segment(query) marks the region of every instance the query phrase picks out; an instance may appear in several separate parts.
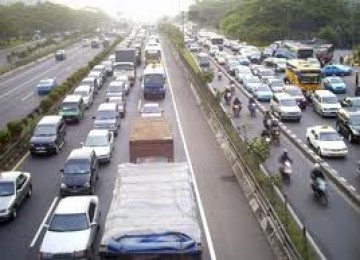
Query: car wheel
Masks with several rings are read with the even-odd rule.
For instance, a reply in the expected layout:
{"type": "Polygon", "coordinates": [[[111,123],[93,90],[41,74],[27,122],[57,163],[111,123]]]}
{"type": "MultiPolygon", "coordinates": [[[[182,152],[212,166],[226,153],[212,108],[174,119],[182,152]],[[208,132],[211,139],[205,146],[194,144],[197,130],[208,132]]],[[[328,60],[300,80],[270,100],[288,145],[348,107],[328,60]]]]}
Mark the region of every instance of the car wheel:
{"type": "Polygon", "coordinates": [[[28,197],[26,198],[30,198],[32,195],[32,185],[30,185],[29,189],[26,196],[28,197]]]}
{"type": "Polygon", "coordinates": [[[354,140],[353,135],[350,133],[348,135],[348,140],[351,144],[354,140]]]}
{"type": "Polygon", "coordinates": [[[320,147],[319,149],[318,147],[316,151],[319,156],[322,156],[321,151],[320,147]]]}
{"type": "Polygon", "coordinates": [[[17,216],[17,206],[14,206],[12,210],[11,211],[11,220],[15,220],[17,216]]]}

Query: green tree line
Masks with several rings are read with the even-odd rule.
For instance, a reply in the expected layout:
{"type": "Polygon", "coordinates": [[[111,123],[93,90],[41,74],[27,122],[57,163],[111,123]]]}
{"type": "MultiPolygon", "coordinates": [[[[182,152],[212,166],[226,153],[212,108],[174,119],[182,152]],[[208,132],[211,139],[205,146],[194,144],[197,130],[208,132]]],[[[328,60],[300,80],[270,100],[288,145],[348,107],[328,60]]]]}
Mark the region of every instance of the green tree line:
{"type": "Polygon", "coordinates": [[[39,4],[31,6],[26,6],[20,3],[0,6],[0,41],[8,40],[12,38],[28,38],[34,35],[34,30],[39,30],[43,33],[49,33],[69,31],[71,30],[78,29],[85,31],[91,30],[110,22],[111,18],[101,11],[77,10],[61,5],[50,3],[39,4]]]}
{"type": "Polygon", "coordinates": [[[189,19],[200,24],[212,25],[218,28],[228,36],[235,39],[239,39],[254,43],[263,44],[282,39],[311,39],[314,37],[322,38],[335,44],[339,47],[349,47],[354,46],[360,42],[360,19],[358,19],[360,12],[360,2],[357,0],[240,0],[236,1],[226,0],[203,0],[190,7],[189,15],[189,19]]]}

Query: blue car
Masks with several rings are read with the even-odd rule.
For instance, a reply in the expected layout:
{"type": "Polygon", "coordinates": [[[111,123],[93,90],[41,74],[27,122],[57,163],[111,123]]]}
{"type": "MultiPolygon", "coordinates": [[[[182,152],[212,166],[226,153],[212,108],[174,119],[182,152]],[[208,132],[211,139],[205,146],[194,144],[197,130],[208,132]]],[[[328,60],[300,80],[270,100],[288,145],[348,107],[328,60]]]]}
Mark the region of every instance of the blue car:
{"type": "Polygon", "coordinates": [[[254,91],[254,97],[259,101],[270,101],[273,95],[273,93],[269,87],[265,84],[263,83],[257,87],[254,91]]]}
{"type": "Polygon", "coordinates": [[[325,78],[323,82],[324,84],[324,88],[336,94],[339,94],[346,93],[346,84],[342,78],[337,76],[330,76],[325,78]]]}
{"type": "Polygon", "coordinates": [[[349,67],[344,65],[336,64],[331,64],[324,66],[321,70],[321,74],[326,77],[327,76],[334,76],[332,75],[339,76],[346,76],[351,74],[352,73],[352,69],[349,67]]]}
{"type": "Polygon", "coordinates": [[[45,95],[47,94],[58,85],[56,79],[42,79],[44,80],[40,80],[36,87],[36,91],[38,94],[39,95],[45,95]]]}

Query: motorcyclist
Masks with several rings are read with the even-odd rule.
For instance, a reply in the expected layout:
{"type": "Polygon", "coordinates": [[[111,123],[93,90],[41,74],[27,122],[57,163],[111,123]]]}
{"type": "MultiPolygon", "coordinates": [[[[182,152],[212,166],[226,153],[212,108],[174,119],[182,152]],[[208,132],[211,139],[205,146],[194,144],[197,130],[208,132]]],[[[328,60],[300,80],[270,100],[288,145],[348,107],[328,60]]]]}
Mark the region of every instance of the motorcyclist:
{"type": "Polygon", "coordinates": [[[263,126],[264,124],[265,129],[269,130],[271,126],[272,117],[271,116],[270,111],[266,111],[265,114],[263,121],[263,126]]]}
{"type": "Polygon", "coordinates": [[[291,163],[293,162],[291,158],[290,158],[288,154],[288,150],[286,149],[284,149],[282,154],[281,155],[279,159],[279,163],[282,165],[284,165],[286,161],[289,161],[291,163]]]}
{"type": "Polygon", "coordinates": [[[229,87],[226,87],[224,91],[224,98],[226,102],[230,105],[231,97],[231,91],[229,87]]]}
{"type": "Polygon", "coordinates": [[[234,101],[233,102],[233,107],[237,105],[241,107],[242,105],[242,104],[238,97],[235,97],[234,101]]]}
{"type": "Polygon", "coordinates": [[[219,68],[218,73],[218,79],[220,80],[222,77],[222,72],[219,68]]]}
{"type": "Polygon", "coordinates": [[[314,192],[318,191],[318,181],[317,183],[318,178],[325,180],[325,177],[322,171],[321,172],[321,168],[320,164],[316,163],[315,163],[313,167],[313,168],[310,173],[310,177],[312,181],[311,186],[314,192]]]}

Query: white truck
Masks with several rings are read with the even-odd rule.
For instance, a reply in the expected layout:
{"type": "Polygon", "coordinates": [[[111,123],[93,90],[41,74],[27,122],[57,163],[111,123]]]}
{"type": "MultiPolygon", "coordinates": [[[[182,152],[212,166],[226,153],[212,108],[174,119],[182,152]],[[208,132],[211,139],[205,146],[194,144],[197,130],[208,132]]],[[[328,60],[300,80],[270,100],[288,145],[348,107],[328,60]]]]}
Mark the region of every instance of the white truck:
{"type": "Polygon", "coordinates": [[[202,231],[200,227],[199,214],[188,163],[164,163],[153,163],[135,164],[127,163],[119,165],[113,193],[113,197],[105,223],[104,231],[99,248],[100,259],[185,259],[189,260],[202,259],[202,231]]]}

